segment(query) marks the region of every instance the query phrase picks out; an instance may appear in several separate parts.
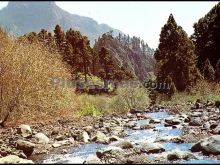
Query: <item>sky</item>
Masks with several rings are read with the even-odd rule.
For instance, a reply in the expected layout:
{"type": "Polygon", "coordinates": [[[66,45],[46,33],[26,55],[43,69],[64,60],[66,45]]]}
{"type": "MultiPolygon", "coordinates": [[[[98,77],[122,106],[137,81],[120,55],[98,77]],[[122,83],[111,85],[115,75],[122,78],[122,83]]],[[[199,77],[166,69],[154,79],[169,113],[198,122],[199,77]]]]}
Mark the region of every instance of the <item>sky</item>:
{"type": "MultiPolygon", "coordinates": [[[[220,1],[193,1],[175,1],[177,2],[169,1],[162,2],[156,1],[140,1],[136,2],[128,1],[127,2],[123,1],[119,2],[103,1],[86,1],[56,1],[56,4],[63,9],[73,14],[77,14],[83,16],[91,17],[99,23],[103,23],[107,24],[112,27],[132,36],[137,36],[144,40],[152,48],[156,49],[159,43],[159,37],[162,27],[166,22],[170,14],[172,13],[178,25],[182,26],[189,36],[193,33],[193,24],[210,11],[213,6],[220,1]]],[[[0,2],[0,9],[7,5],[7,2],[0,2]]]]}

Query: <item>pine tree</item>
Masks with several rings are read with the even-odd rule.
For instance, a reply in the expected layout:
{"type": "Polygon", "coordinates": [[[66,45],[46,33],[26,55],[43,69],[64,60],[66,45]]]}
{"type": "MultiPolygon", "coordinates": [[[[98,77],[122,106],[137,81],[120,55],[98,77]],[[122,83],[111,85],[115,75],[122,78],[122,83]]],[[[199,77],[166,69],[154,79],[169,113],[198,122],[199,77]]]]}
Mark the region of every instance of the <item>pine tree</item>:
{"type": "Polygon", "coordinates": [[[192,42],[187,36],[186,32],[182,29],[182,27],[177,25],[174,18],[172,14],[171,14],[167,22],[162,29],[160,36],[160,42],[158,47],[155,53],[156,64],[157,74],[157,81],[160,82],[165,82],[168,76],[169,75],[176,88],[178,91],[182,91],[186,89],[187,87],[195,84],[198,77],[198,72],[196,66],[196,57],[194,53],[194,46],[192,42]]]}
{"type": "Polygon", "coordinates": [[[196,23],[194,25],[194,33],[191,37],[196,47],[196,54],[198,57],[198,66],[201,71],[203,70],[203,67],[206,60],[208,58],[211,64],[214,68],[215,69],[217,62],[220,58],[220,9],[220,3],[219,3],[213,7],[207,14],[196,23]]]}
{"type": "Polygon", "coordinates": [[[214,69],[211,64],[209,60],[210,59],[206,59],[204,66],[203,72],[204,78],[210,81],[213,81],[214,79],[214,75],[215,73],[214,69]]]}
{"type": "Polygon", "coordinates": [[[63,54],[65,49],[65,47],[68,45],[65,45],[65,33],[64,33],[59,25],[56,25],[54,31],[54,36],[56,45],[60,53],[63,54]]]}
{"type": "Polygon", "coordinates": [[[219,59],[216,65],[215,78],[216,81],[219,82],[220,82],[220,59],[219,59]]]}

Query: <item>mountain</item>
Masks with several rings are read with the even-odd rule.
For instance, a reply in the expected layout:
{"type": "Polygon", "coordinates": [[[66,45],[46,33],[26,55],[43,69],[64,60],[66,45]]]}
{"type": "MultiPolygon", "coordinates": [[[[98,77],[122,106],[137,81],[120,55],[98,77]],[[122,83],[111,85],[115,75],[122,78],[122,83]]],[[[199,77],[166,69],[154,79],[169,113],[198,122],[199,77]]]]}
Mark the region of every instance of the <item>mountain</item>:
{"type": "Polygon", "coordinates": [[[93,46],[95,40],[101,35],[106,32],[112,30],[116,36],[120,31],[109,26],[105,24],[99,24],[91,18],[69,13],[57,6],[54,1],[44,2],[45,1],[39,2],[16,1],[14,2],[9,2],[7,6],[0,11],[0,25],[4,28],[10,33],[16,36],[19,36],[32,31],[38,32],[43,28],[48,30],[53,31],[56,24],[59,24],[65,31],[70,28],[72,28],[75,30],[79,30],[82,34],[88,36],[93,46]]]}
{"type": "Polygon", "coordinates": [[[109,33],[104,33],[101,38],[100,36],[94,46],[94,50],[98,52],[100,51],[102,47],[106,47],[109,51],[110,55],[114,58],[115,63],[117,63],[117,66],[126,68],[132,75],[140,80],[145,80],[153,71],[154,73],[154,66],[155,62],[153,57],[154,51],[153,49],[149,48],[149,47],[144,41],[137,37],[131,37],[124,35],[120,35],[116,37],[114,37],[109,33]]]}

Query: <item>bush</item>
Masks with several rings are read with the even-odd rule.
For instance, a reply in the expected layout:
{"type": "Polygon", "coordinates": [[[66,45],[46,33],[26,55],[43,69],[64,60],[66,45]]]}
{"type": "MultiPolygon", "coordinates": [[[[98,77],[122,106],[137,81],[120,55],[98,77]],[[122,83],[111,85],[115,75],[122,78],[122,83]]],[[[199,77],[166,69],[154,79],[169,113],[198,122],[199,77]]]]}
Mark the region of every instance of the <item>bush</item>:
{"type": "Polygon", "coordinates": [[[115,112],[119,112],[122,113],[126,112],[132,108],[137,108],[141,109],[146,107],[150,102],[149,96],[149,92],[146,88],[142,87],[140,88],[124,88],[118,89],[117,94],[114,98],[113,102],[112,103],[112,108],[115,112]]]}
{"type": "Polygon", "coordinates": [[[87,102],[83,105],[82,109],[79,114],[81,115],[79,116],[93,116],[94,117],[102,115],[101,114],[101,113],[92,103],[88,102],[87,102]]]}
{"type": "Polygon", "coordinates": [[[11,118],[21,117],[22,116],[27,115],[28,117],[35,112],[41,113],[50,113],[52,116],[55,111],[66,109],[71,110],[78,106],[75,101],[75,96],[73,92],[68,89],[65,89],[60,87],[52,88],[51,79],[55,77],[70,78],[71,76],[65,66],[61,61],[61,59],[59,55],[55,53],[51,54],[48,51],[38,44],[29,44],[24,41],[20,41],[7,37],[5,33],[0,32],[0,82],[0,115],[1,119],[6,120],[12,112],[11,118]]]}

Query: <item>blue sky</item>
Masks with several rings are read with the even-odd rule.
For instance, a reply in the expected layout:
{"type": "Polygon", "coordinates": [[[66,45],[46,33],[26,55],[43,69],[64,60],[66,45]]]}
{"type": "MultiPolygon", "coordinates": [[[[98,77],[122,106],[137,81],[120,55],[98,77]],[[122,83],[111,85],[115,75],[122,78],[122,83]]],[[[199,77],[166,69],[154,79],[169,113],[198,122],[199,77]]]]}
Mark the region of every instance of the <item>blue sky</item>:
{"type": "MultiPolygon", "coordinates": [[[[170,13],[172,13],[178,25],[182,26],[189,36],[193,33],[193,24],[198,21],[198,19],[204,16],[218,1],[188,2],[187,1],[177,2],[157,2],[150,1],[142,2],[130,2],[132,1],[124,2],[115,2],[111,1],[107,2],[94,2],[87,2],[73,1],[75,2],[68,1],[64,2],[59,1],[55,3],[63,9],[71,13],[90,17],[94,19],[99,23],[105,23],[109,25],[114,28],[118,29],[131,36],[135,35],[141,37],[147,42],[149,46],[155,49],[158,45],[161,28],[166,22],[170,13]]],[[[6,2],[0,2],[0,9],[8,4],[6,2]]]]}

